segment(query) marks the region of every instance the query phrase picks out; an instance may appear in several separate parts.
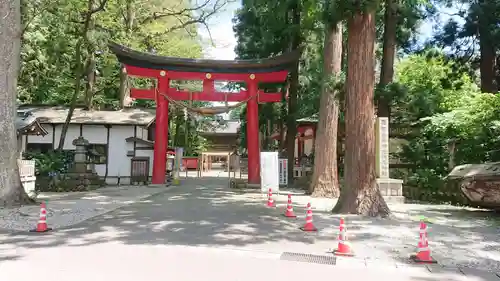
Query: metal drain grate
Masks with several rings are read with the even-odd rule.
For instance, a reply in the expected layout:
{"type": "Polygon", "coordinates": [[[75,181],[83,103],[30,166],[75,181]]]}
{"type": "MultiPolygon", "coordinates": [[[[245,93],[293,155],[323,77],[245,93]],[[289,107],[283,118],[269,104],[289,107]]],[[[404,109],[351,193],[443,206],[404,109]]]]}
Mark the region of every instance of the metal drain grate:
{"type": "Polygon", "coordinates": [[[280,257],[280,260],[293,261],[304,262],[320,264],[332,265],[336,265],[336,257],[334,256],[317,255],[300,253],[287,252],[283,252],[280,257]]]}

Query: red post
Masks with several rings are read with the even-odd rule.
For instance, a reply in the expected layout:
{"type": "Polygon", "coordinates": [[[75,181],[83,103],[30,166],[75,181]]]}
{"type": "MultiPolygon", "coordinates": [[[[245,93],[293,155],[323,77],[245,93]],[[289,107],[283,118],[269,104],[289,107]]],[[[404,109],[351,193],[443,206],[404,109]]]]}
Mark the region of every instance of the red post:
{"type": "Polygon", "coordinates": [[[297,158],[300,159],[303,153],[304,143],[304,141],[300,138],[302,138],[302,134],[299,133],[297,137],[296,136],[297,142],[297,158]]]}
{"type": "Polygon", "coordinates": [[[256,94],[257,94],[257,81],[250,81],[247,86],[249,95],[254,96],[247,103],[247,139],[248,161],[248,183],[255,184],[260,184],[260,150],[259,129],[259,125],[258,106],[256,94]]]}
{"type": "MultiPolygon", "coordinates": [[[[157,98],[156,119],[154,151],[152,184],[165,184],[166,172],[167,151],[168,143],[168,113],[169,101],[162,96],[158,94],[157,98]]],[[[169,78],[159,78],[158,84],[159,92],[167,94],[167,90],[169,86],[169,78]]]]}

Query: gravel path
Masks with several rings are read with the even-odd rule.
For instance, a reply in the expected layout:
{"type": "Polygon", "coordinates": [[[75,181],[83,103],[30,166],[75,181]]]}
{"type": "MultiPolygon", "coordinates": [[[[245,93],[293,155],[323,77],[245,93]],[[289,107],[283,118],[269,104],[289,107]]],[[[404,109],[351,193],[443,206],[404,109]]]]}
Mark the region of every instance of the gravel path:
{"type": "MultiPolygon", "coordinates": [[[[346,220],[349,238],[357,252],[357,256],[369,260],[379,260],[398,263],[408,263],[408,257],[415,252],[419,235],[419,222],[423,217],[427,222],[428,228],[429,244],[433,257],[443,266],[452,267],[476,268],[500,273],[500,214],[487,210],[444,205],[406,204],[389,204],[394,216],[390,219],[365,218],[357,216],[344,216],[346,220]]],[[[340,216],[328,213],[337,202],[332,199],[318,199],[303,195],[298,195],[293,197],[300,209],[310,201],[315,209],[315,224],[320,229],[319,237],[329,237],[336,236],[338,232],[338,224],[340,216]]],[[[284,192],[277,197],[281,209],[285,208],[287,194],[284,192]]],[[[263,195],[253,195],[262,199],[263,195]]]]}
{"type": "MultiPolygon", "coordinates": [[[[120,187],[108,187],[89,192],[59,193],[43,193],[39,195],[38,200],[47,202],[47,220],[49,227],[56,228],[60,228],[70,226],[79,223],[88,219],[108,212],[164,191],[168,187],[158,187],[152,188],[141,186],[122,186],[120,187]]],[[[37,222],[39,218],[40,207],[37,205],[23,206],[18,208],[0,209],[0,230],[5,231],[26,231],[35,228],[37,222]]]]}

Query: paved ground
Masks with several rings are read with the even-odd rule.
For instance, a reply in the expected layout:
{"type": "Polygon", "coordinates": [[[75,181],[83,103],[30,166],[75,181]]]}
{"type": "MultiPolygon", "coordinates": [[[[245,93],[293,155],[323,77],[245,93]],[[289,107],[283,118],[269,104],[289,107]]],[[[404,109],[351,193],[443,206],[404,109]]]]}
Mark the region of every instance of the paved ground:
{"type": "MultiPolygon", "coordinates": [[[[413,280],[418,281],[443,280],[472,280],[481,281],[500,280],[494,273],[500,261],[495,220],[482,213],[474,213],[478,220],[460,220],[453,214],[447,215],[450,209],[444,208],[434,210],[413,205],[391,206],[398,216],[392,220],[381,220],[352,217],[347,217],[348,231],[356,254],[355,258],[337,259],[336,265],[322,265],[311,263],[280,260],[284,251],[332,257],[327,252],[336,246],[338,217],[321,212],[321,204],[331,204],[323,200],[314,205],[320,206],[315,214],[315,224],[321,230],[317,233],[305,233],[298,230],[304,219],[302,206],[308,197],[295,196],[297,220],[290,220],[281,216],[284,201],[279,197],[279,209],[267,209],[260,194],[234,192],[227,189],[227,179],[217,179],[201,182],[189,179],[180,186],[171,188],[159,194],[68,228],[41,235],[22,233],[0,235],[0,280],[22,281],[34,278],[33,274],[41,274],[50,281],[83,280],[176,280],[253,280],[281,278],[294,281],[329,276],[354,280],[413,280]],[[418,236],[418,224],[413,217],[422,214],[431,217],[431,249],[441,265],[429,267],[413,266],[407,263],[407,256],[414,251],[418,236]],[[27,268],[32,272],[29,276],[17,276],[27,268]]],[[[461,211],[460,216],[470,218],[471,214],[461,211]]]]}
{"type": "MultiPolygon", "coordinates": [[[[94,191],[84,192],[62,193],[43,193],[38,196],[38,200],[47,202],[47,218],[52,227],[59,228],[76,224],[88,219],[136,202],[142,199],[164,191],[169,187],[126,186],[100,188],[94,191]]],[[[39,218],[40,206],[36,205],[31,205],[18,208],[6,209],[0,209],[0,231],[25,231],[34,228],[39,218]]]]}

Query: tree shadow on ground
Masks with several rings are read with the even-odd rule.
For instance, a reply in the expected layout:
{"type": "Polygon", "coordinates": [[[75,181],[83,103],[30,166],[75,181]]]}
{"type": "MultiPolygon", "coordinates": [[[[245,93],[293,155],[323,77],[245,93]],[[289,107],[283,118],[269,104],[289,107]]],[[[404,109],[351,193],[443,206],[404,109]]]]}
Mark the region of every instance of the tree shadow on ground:
{"type": "MultiPolygon", "coordinates": [[[[279,201],[276,209],[265,208],[265,201],[261,194],[243,194],[230,189],[226,183],[227,179],[212,178],[204,181],[187,179],[183,184],[139,202],[91,219],[79,224],[47,233],[16,233],[0,236],[0,244],[14,248],[26,248],[31,249],[63,246],[78,247],[114,242],[130,245],[200,246],[204,247],[229,248],[273,253],[292,252],[316,254],[324,254],[336,248],[340,216],[324,212],[315,213],[314,223],[320,230],[315,233],[302,232],[299,228],[305,221],[304,206],[293,206],[298,219],[291,219],[283,217],[286,202],[279,201]]],[[[418,240],[418,223],[410,220],[368,218],[356,216],[345,216],[349,238],[357,257],[372,262],[383,261],[396,263],[407,263],[409,255],[414,253],[418,240]]],[[[431,233],[431,247],[438,246],[434,252],[437,259],[444,262],[445,267],[455,262],[458,266],[464,266],[469,258],[468,252],[457,259],[457,250],[463,250],[479,240],[470,241],[464,230],[478,239],[484,239],[477,251],[486,251],[486,242],[497,243],[496,237],[481,235],[478,229],[469,229],[447,228],[441,225],[431,225],[430,229],[431,233]],[[436,234],[442,234],[439,239],[433,240],[436,234]],[[453,248],[453,253],[446,251],[453,248]]],[[[479,268],[488,263],[497,269],[499,262],[487,256],[481,257],[474,256],[474,260],[480,260],[481,264],[474,266],[479,268]]],[[[0,247],[0,258],[3,251],[0,247]]]]}

